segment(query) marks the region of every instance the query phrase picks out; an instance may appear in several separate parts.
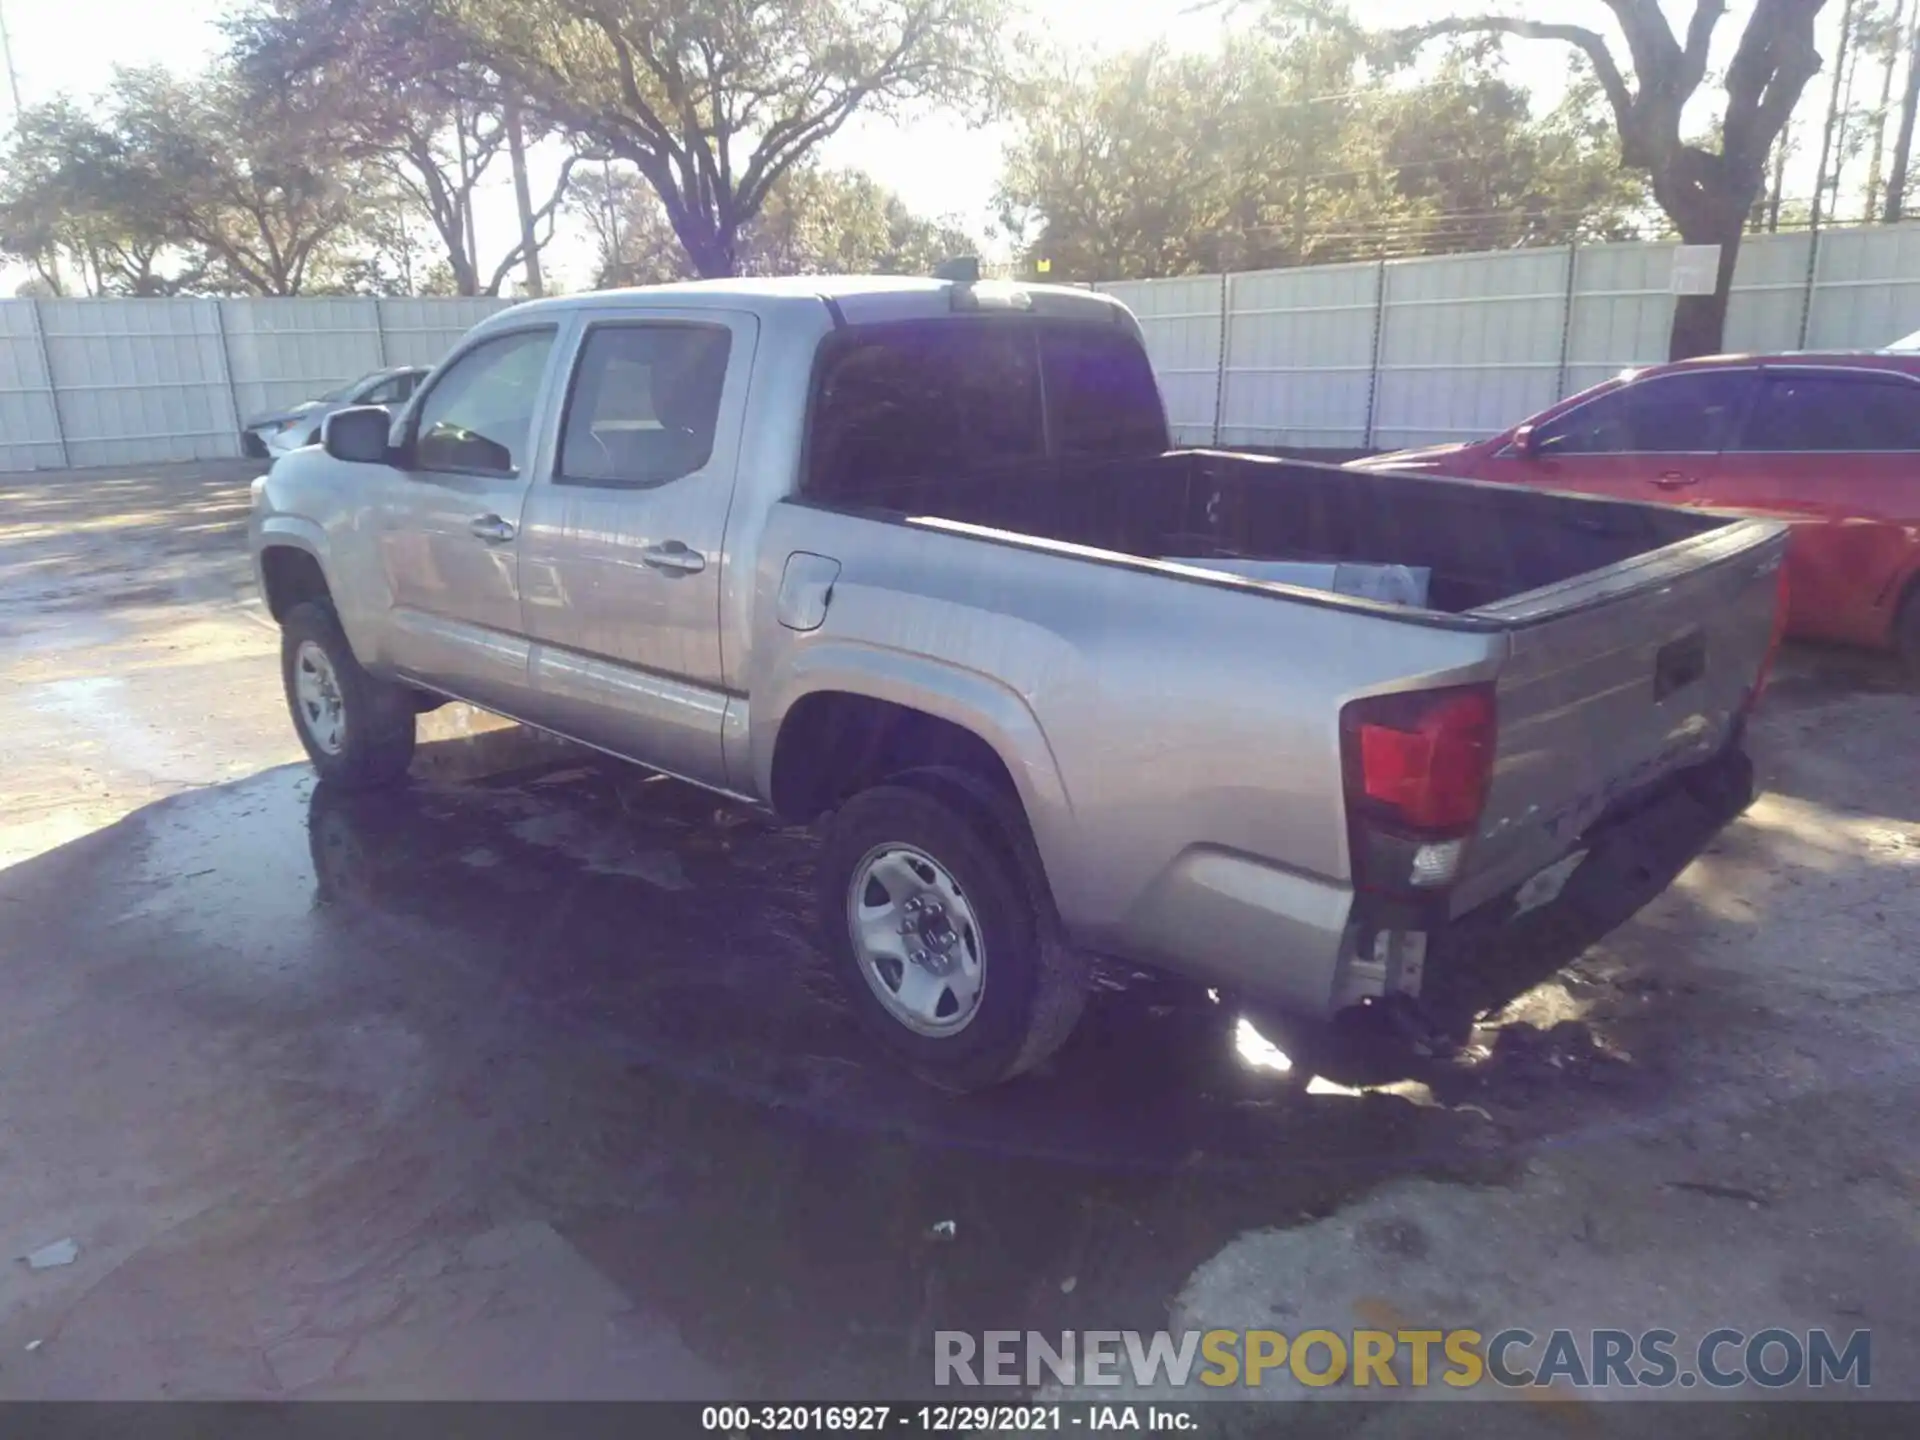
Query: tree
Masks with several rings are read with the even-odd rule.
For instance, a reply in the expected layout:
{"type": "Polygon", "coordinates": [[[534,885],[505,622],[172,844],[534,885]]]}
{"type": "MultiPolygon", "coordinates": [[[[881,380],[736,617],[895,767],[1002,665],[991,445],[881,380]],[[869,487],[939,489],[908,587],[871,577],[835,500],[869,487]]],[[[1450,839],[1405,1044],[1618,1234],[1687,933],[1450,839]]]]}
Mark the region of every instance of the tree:
{"type": "MultiPolygon", "coordinates": [[[[929,274],[941,260],[976,250],[975,244],[954,222],[929,220],[913,214],[899,197],[862,172],[803,167],[784,176],[738,241],[738,274],[929,274]]],[[[595,287],[659,283],[694,278],[695,272],[656,195],[643,179],[626,168],[599,173],[586,172],[575,187],[575,210],[586,222],[598,246],[595,287]]]]}
{"type": "Polygon", "coordinates": [[[921,101],[969,102],[988,96],[996,70],[1001,0],[796,0],[775,4],[728,0],[526,0],[425,0],[461,36],[472,57],[511,84],[534,118],[631,164],[655,192],[695,270],[705,276],[733,275],[741,262],[741,236],[781,180],[861,110],[884,112],[921,101]]]}
{"type": "Polygon", "coordinates": [[[264,295],[295,295],[343,265],[358,243],[357,224],[380,187],[316,133],[285,112],[245,104],[245,91],[230,71],[216,70],[189,82],[154,69],[117,72],[106,106],[109,122],[123,149],[141,212],[174,242],[200,250],[209,271],[229,286],[264,295]]]}
{"type": "Polygon", "coordinates": [[[70,100],[63,98],[21,112],[0,173],[0,250],[26,261],[53,295],[74,287],[91,294],[166,295],[197,284],[205,269],[179,254],[164,226],[145,207],[145,192],[135,159],[121,137],[70,100]]]}
{"type": "Polygon", "coordinates": [[[1058,276],[1092,280],[1312,262],[1337,257],[1344,234],[1406,212],[1370,159],[1356,160],[1351,147],[1358,53],[1354,45],[1301,35],[1284,42],[1258,35],[1229,37],[1213,54],[1177,53],[1163,44],[1083,65],[1045,57],[1033,62],[1014,92],[1012,106],[1019,134],[1008,150],[998,195],[1002,223],[1058,276]]]}
{"type": "Polygon", "coordinates": [[[1455,54],[1423,84],[1383,95],[1370,125],[1378,130],[1381,160],[1396,193],[1415,209],[1410,231],[1423,254],[1635,238],[1647,200],[1644,183],[1621,170],[1617,148],[1595,105],[1600,96],[1591,81],[1577,75],[1555,110],[1535,121],[1527,93],[1507,80],[1486,56],[1455,54]]]}
{"type": "Polygon", "coordinates": [[[1897,223],[1902,219],[1912,153],[1914,148],[1916,116],[1920,111],[1920,7],[1916,7],[1907,47],[1907,71],[1904,94],[1887,187],[1884,217],[1888,223],[1897,223]]]}
{"type": "Polygon", "coordinates": [[[804,167],[790,171],[773,189],[747,232],[740,259],[742,274],[867,274],[928,275],[941,260],[976,251],[978,247],[954,222],[930,220],[913,214],[898,196],[862,172],[804,167]]]}
{"type": "Polygon", "coordinates": [[[697,277],[655,191],[630,168],[607,166],[584,170],[575,178],[571,209],[585,223],[595,243],[596,259],[592,287],[598,289],[668,283],[697,277]]]}
{"type": "Polygon", "coordinates": [[[1878,218],[1885,174],[1886,132],[1891,117],[1894,83],[1906,45],[1907,17],[1910,0],[1894,0],[1890,13],[1878,6],[1870,7],[1876,20],[1865,40],[1875,51],[1881,70],[1881,86],[1878,102],[1868,118],[1868,126],[1871,131],[1871,154],[1863,219],[1869,223],[1878,218]]]}
{"type": "Polygon", "coordinates": [[[1397,83],[1369,58],[1355,27],[1322,17],[1227,37],[1215,53],[1180,53],[1158,46],[1081,68],[1043,63],[1014,93],[1018,137],[1008,151],[999,194],[1003,221],[1054,274],[1089,280],[1279,266],[1632,235],[1645,204],[1643,183],[1621,174],[1610,130],[1596,118],[1592,88],[1576,84],[1553,113],[1535,119],[1526,93],[1505,79],[1498,57],[1465,47],[1413,83],[1397,83]]]}
{"type": "Polygon", "coordinates": [[[551,241],[579,156],[566,157],[557,180],[539,204],[526,197],[521,235],[492,265],[482,264],[474,221],[474,195],[496,163],[513,148],[507,97],[498,76],[477,63],[425,0],[256,0],[225,23],[233,60],[258,105],[285,104],[297,109],[305,126],[324,135],[344,154],[379,167],[411,207],[426,220],[444,254],[455,294],[497,295],[510,274],[551,241]]]}
{"type": "Polygon", "coordinates": [[[1613,112],[1624,164],[1646,173],[1658,203],[1687,243],[1719,245],[1721,258],[1712,294],[1677,298],[1669,348],[1674,359],[1720,349],[1731,283],[1745,222],[1764,185],[1768,156],[1821,62],[1814,43],[1814,21],[1826,0],[1755,0],[1726,74],[1717,143],[1699,143],[1683,134],[1683,112],[1707,80],[1710,46],[1727,8],[1726,0],[1695,0],[1684,33],[1676,35],[1659,0],[1604,0],[1625,39],[1632,75],[1631,81],[1602,33],[1582,26],[1501,15],[1446,17],[1398,33],[1400,42],[1414,46],[1441,36],[1500,35],[1570,44],[1590,67],[1613,112]]]}

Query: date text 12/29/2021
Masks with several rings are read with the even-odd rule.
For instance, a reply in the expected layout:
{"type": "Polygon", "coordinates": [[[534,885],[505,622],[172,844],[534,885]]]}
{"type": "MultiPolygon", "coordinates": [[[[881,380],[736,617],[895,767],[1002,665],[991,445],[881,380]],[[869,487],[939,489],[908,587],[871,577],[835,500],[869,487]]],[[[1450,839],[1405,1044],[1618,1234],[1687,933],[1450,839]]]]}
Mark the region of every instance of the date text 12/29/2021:
{"type": "Polygon", "coordinates": [[[714,1405],[701,1408],[701,1428],[705,1431],[732,1435],[866,1432],[918,1434],[1038,1433],[1121,1431],[1176,1433],[1197,1430],[1198,1422],[1186,1407],[1139,1404],[1080,1404],[1066,1405],[1000,1405],[954,1404],[910,1406],[868,1405],[714,1405]]]}

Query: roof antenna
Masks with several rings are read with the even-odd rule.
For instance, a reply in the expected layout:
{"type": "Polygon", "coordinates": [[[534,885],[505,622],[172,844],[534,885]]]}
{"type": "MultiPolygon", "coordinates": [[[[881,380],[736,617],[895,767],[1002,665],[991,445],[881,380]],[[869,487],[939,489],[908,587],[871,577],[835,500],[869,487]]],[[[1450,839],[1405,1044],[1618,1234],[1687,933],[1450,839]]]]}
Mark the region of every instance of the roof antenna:
{"type": "Polygon", "coordinates": [[[970,255],[951,258],[935,265],[931,278],[962,284],[977,284],[982,276],[979,257],[970,255]]]}

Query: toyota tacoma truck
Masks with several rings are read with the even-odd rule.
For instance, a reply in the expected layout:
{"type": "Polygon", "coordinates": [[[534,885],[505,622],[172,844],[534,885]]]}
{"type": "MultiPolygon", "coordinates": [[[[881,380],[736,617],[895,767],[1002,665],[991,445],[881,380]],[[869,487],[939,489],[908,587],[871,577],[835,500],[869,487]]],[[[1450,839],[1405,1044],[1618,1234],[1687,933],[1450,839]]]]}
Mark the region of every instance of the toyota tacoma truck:
{"type": "Polygon", "coordinates": [[[1743,776],[1742,732],[1777,644],[1784,527],[1632,503],[1174,447],[1136,321],[1113,300],[1081,289],[893,278],[795,278],[690,284],[529,302],[488,318],[425,381],[401,416],[350,408],[326,419],[322,446],[284,455],[254,485],[250,541],[265,602],[282,629],[284,687],[300,740],[327,784],[393,785],[407,773],[418,712],[456,698],[820,828],[818,922],[852,1004],[876,1040],[918,1074],[954,1091],[980,1088],[1028,1069],[1062,1043],[1082,1010],[1092,956],[1157,967],[1308,1022],[1366,1003],[1417,1003],[1430,940],[1463,917],[1543,906],[1586,850],[1672,788],[1743,776]],[[1395,574],[1393,593],[1348,593],[1341,572],[1395,574]]]}

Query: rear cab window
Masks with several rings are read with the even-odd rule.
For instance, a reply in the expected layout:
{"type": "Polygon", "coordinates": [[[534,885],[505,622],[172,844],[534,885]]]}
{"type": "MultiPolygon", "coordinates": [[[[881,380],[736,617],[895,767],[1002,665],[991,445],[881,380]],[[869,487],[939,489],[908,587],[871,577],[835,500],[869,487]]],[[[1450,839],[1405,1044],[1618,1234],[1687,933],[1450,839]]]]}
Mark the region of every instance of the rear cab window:
{"type": "Polygon", "coordinates": [[[1158,454],[1168,448],[1165,420],[1149,363],[1137,342],[1119,327],[1097,322],[997,318],[920,321],[863,327],[829,339],[816,380],[803,491],[819,498],[847,498],[873,482],[972,474],[1041,461],[1052,455],[1158,454]]]}

